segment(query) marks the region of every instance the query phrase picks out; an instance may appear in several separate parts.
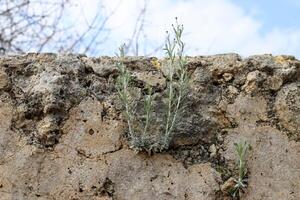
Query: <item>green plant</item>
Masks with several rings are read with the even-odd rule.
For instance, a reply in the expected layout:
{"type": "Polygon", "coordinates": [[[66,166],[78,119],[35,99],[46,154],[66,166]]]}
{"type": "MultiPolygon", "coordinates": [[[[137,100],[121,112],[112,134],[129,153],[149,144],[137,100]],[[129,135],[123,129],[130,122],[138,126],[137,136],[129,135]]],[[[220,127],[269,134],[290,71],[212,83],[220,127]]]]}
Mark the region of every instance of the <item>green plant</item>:
{"type": "Polygon", "coordinates": [[[164,148],[168,148],[168,146],[172,137],[174,126],[179,114],[180,110],[182,107],[183,100],[186,96],[188,91],[188,86],[189,78],[186,65],[187,63],[186,57],[183,56],[185,46],[181,38],[184,29],[183,26],[178,24],[176,18],[176,26],[172,25],[175,36],[173,40],[170,39],[170,35],[168,33],[167,41],[164,49],[168,57],[168,73],[167,77],[169,81],[167,87],[168,94],[168,98],[167,105],[168,105],[166,122],[165,131],[163,142],[164,148]],[[174,80],[176,75],[179,80],[174,80]]]}
{"type": "Polygon", "coordinates": [[[118,70],[119,68],[119,73],[120,73],[117,79],[116,86],[118,93],[120,99],[124,107],[124,111],[129,131],[129,136],[131,140],[134,136],[133,128],[132,126],[134,118],[136,103],[133,98],[132,93],[131,83],[132,79],[131,75],[124,64],[125,52],[125,44],[119,47],[119,61],[117,64],[118,70]]]}
{"type": "Polygon", "coordinates": [[[237,161],[238,169],[238,179],[235,179],[235,185],[232,192],[232,195],[234,198],[239,196],[239,194],[243,189],[247,187],[247,178],[246,180],[247,172],[247,168],[246,164],[247,164],[246,160],[246,156],[248,148],[249,148],[249,144],[245,141],[243,142],[241,141],[237,144],[235,144],[235,149],[238,156],[238,163],[237,161]]]}
{"type": "Polygon", "coordinates": [[[185,56],[183,55],[185,46],[182,40],[183,26],[178,24],[176,18],[176,24],[172,25],[174,34],[173,40],[168,32],[168,34],[164,50],[165,50],[168,60],[167,58],[166,72],[167,70],[166,78],[167,82],[166,99],[164,106],[165,117],[163,126],[158,129],[160,129],[160,133],[158,137],[153,138],[151,132],[158,125],[154,121],[153,113],[154,107],[154,102],[153,89],[148,85],[147,93],[144,98],[144,109],[143,116],[137,116],[142,112],[137,112],[137,101],[134,96],[134,88],[132,84],[133,78],[129,71],[124,63],[125,56],[124,49],[124,45],[119,48],[119,61],[117,65],[119,70],[119,74],[116,86],[118,94],[123,106],[124,112],[128,127],[130,147],[138,151],[146,150],[147,151],[161,151],[169,148],[169,145],[174,133],[174,127],[180,116],[182,110],[185,97],[187,96],[189,83],[189,77],[187,69],[187,61],[185,56]]]}

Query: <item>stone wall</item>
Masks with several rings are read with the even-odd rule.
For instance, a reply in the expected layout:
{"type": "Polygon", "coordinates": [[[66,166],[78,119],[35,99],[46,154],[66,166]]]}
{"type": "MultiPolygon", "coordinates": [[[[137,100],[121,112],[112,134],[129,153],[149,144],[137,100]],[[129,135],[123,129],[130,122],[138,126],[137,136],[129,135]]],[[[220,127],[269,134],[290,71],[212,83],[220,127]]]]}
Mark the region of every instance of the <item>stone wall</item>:
{"type": "MultiPolygon", "coordinates": [[[[290,56],[280,56],[274,57],[270,55],[253,56],[245,59],[233,54],[189,58],[188,67],[192,77],[192,81],[184,116],[176,128],[176,134],[168,151],[156,154],[136,153],[129,149],[125,136],[126,125],[121,116],[121,107],[117,97],[114,82],[118,72],[115,66],[116,59],[108,57],[93,58],[77,55],[29,54],[25,55],[0,57],[0,200],[44,200],[48,199],[97,200],[150,200],[157,199],[200,200],[229,199],[220,189],[229,177],[236,177],[236,156],[233,144],[245,139],[251,146],[248,155],[249,186],[241,198],[248,200],[300,200],[300,61],[290,56]]],[[[135,77],[134,86],[142,89],[146,83],[152,85],[158,95],[164,92],[166,83],[164,61],[153,58],[126,58],[126,64],[135,77]]]]}

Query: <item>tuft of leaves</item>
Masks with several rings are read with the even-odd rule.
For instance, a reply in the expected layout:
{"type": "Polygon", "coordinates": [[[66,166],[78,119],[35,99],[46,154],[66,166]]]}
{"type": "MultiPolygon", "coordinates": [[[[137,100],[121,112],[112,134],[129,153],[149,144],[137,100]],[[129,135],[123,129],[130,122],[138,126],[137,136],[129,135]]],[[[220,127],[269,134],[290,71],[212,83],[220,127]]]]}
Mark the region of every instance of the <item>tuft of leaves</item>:
{"type": "Polygon", "coordinates": [[[132,124],[134,120],[135,109],[136,107],[136,103],[134,100],[132,93],[132,88],[131,83],[132,79],[131,75],[124,64],[125,53],[124,49],[125,45],[122,45],[119,49],[119,53],[118,58],[119,56],[119,61],[117,65],[120,75],[117,77],[116,86],[118,93],[118,95],[122,103],[123,103],[125,116],[129,130],[129,136],[131,140],[134,136],[134,134],[132,124]]]}
{"type": "Polygon", "coordinates": [[[238,179],[235,179],[235,183],[236,183],[232,191],[232,194],[233,198],[237,198],[240,196],[240,192],[242,192],[247,186],[247,177],[246,179],[247,173],[247,168],[246,163],[247,165],[246,155],[249,148],[249,144],[245,141],[240,141],[239,143],[235,144],[235,150],[237,154],[238,158],[237,164],[238,170],[238,179]]]}
{"type": "Polygon", "coordinates": [[[147,86],[147,93],[144,97],[144,113],[143,117],[137,115],[136,109],[137,109],[137,103],[134,99],[132,81],[132,76],[124,63],[125,56],[124,49],[124,45],[119,48],[119,61],[117,65],[119,70],[119,75],[117,79],[116,87],[118,92],[119,98],[122,103],[124,112],[128,127],[130,147],[136,151],[159,152],[168,149],[174,133],[175,125],[179,118],[183,107],[184,100],[188,93],[189,81],[189,77],[187,69],[187,60],[184,54],[185,45],[182,38],[184,27],[178,23],[176,17],[176,24],[172,26],[174,35],[173,39],[167,31],[167,37],[165,47],[164,49],[168,58],[166,67],[167,75],[167,88],[166,93],[167,99],[165,102],[164,109],[165,117],[163,127],[159,136],[153,139],[150,130],[154,130],[158,123],[155,123],[153,112],[154,112],[154,104],[153,89],[149,86],[147,86]],[[142,122],[139,121],[142,117],[142,122]]]}

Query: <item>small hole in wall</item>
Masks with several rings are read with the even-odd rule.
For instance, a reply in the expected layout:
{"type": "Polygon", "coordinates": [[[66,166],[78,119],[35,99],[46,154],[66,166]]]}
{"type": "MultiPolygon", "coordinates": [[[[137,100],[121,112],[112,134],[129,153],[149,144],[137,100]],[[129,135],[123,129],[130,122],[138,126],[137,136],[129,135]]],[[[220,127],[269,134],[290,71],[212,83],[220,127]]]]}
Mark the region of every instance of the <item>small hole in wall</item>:
{"type": "Polygon", "coordinates": [[[68,174],[72,174],[72,171],[69,167],[68,170],[68,174]]]}
{"type": "Polygon", "coordinates": [[[89,129],[88,133],[91,135],[95,134],[94,133],[94,130],[93,129],[89,129]]]}
{"type": "Polygon", "coordinates": [[[64,95],[64,90],[62,89],[59,90],[59,95],[62,96],[64,95]]]}

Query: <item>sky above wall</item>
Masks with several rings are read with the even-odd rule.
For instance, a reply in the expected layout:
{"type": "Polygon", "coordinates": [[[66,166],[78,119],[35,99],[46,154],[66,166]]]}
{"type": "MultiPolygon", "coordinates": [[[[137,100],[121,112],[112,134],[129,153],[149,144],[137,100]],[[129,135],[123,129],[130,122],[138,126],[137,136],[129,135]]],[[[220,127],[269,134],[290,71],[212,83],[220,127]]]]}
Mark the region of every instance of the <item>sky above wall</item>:
{"type": "MultiPolygon", "coordinates": [[[[170,30],[175,17],[178,17],[179,22],[184,24],[185,30],[183,39],[186,44],[186,53],[190,55],[203,55],[225,53],[238,53],[244,56],[255,54],[271,53],[276,55],[281,54],[291,54],[300,58],[300,0],[148,0],[143,29],[138,41],[139,45],[139,55],[153,55],[152,52],[163,44],[166,36],[166,30],[170,30]]],[[[128,42],[132,35],[139,14],[144,5],[144,0],[103,0],[103,5],[105,5],[106,14],[114,10],[114,14],[110,17],[106,24],[105,29],[110,30],[108,39],[102,43],[102,51],[95,55],[114,55],[119,45],[124,42],[128,42]]],[[[85,20],[92,20],[93,14],[99,10],[99,0],[76,0],[79,2],[78,6],[70,10],[70,17],[78,20],[78,15],[85,14],[85,20]]],[[[154,55],[163,55],[162,51],[155,51],[154,55]]],[[[75,23],[81,24],[80,20],[75,23]]]]}

